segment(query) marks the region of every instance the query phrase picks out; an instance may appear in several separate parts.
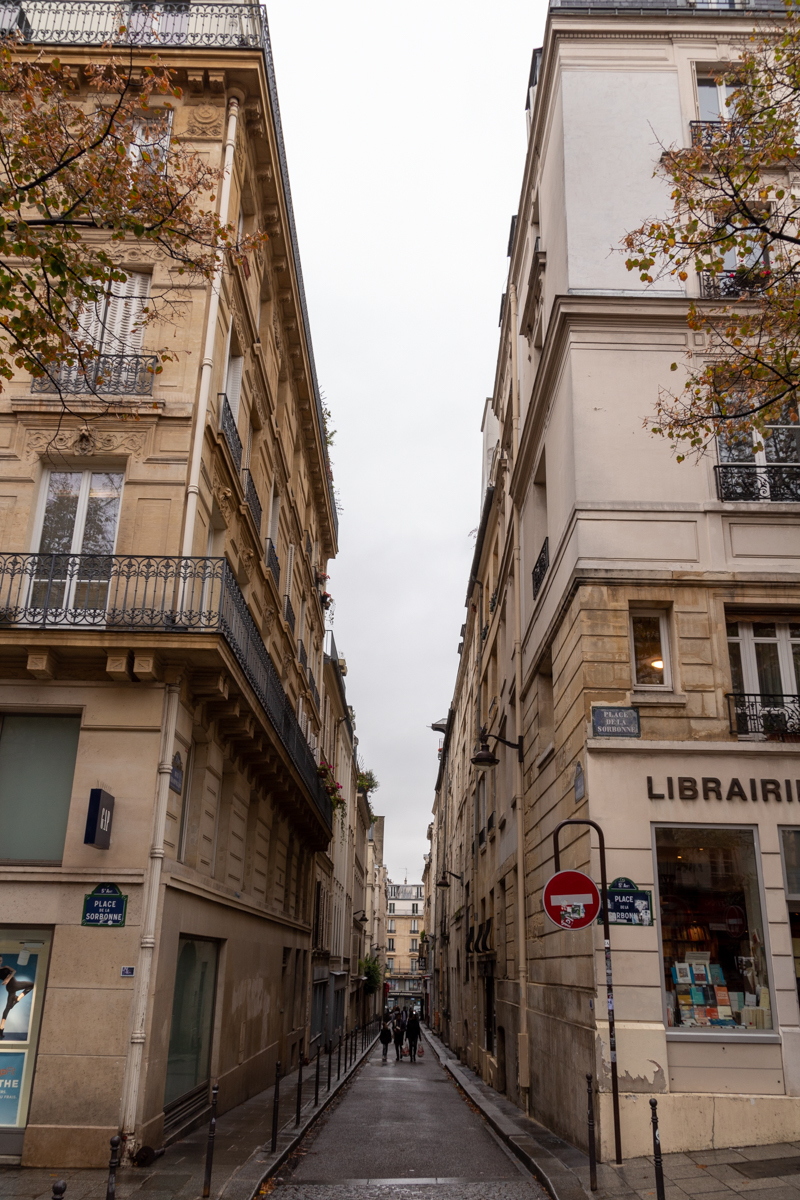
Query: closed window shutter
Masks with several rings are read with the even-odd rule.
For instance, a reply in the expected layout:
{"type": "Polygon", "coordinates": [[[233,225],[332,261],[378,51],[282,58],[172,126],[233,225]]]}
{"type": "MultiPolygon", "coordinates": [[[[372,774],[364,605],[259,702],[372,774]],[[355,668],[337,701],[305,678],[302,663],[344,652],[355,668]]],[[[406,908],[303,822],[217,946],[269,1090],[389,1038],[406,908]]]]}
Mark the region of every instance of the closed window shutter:
{"type": "Polygon", "coordinates": [[[101,334],[102,339],[101,348],[106,354],[135,354],[141,350],[143,339],[142,313],[149,291],[151,278],[149,274],[138,272],[129,272],[126,282],[112,284],[112,294],[109,299],[101,334]]]}
{"type": "Polygon", "coordinates": [[[227,366],[225,391],[234,419],[238,417],[243,369],[244,357],[240,355],[230,355],[227,366]]]}

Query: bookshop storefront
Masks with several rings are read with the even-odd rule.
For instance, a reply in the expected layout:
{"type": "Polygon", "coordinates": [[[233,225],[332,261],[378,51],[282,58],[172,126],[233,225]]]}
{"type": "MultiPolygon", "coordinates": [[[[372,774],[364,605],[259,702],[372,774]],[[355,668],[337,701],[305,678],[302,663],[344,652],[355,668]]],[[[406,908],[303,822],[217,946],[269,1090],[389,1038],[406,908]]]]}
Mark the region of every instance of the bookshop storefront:
{"type": "MultiPolygon", "coordinates": [[[[659,1094],[659,1115],[668,1131],[671,1151],[794,1140],[800,1113],[800,747],[778,743],[618,743],[613,744],[587,745],[587,790],[591,817],[604,828],[610,881],[621,876],[652,897],[652,906],[643,908],[652,924],[621,924],[612,930],[612,956],[628,968],[614,980],[622,1109],[635,1107],[638,1093],[659,1094]]],[[[600,1054],[608,1059],[607,1024],[597,1019],[600,1054]]],[[[624,1153],[646,1153],[637,1123],[636,1144],[624,1153]]]]}

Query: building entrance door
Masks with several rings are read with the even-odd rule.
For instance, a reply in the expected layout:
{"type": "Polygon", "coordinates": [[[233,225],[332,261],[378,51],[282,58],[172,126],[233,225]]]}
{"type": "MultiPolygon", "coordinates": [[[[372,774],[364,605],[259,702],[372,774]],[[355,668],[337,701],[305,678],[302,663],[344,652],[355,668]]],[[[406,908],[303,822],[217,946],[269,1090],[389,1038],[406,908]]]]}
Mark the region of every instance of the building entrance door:
{"type": "Polygon", "coordinates": [[[218,944],[213,941],[181,936],[179,945],[172,1013],[164,1102],[165,1120],[165,1135],[190,1122],[207,1105],[209,1084],[218,953],[218,944]]]}

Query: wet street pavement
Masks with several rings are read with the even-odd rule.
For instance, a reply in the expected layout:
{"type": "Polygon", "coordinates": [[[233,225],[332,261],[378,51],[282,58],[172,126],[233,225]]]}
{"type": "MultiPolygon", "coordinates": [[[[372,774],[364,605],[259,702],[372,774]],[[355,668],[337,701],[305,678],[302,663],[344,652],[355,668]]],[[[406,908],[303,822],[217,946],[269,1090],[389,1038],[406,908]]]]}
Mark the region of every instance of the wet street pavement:
{"type": "Polygon", "coordinates": [[[274,1200],[457,1200],[546,1200],[545,1193],[514,1159],[456,1087],[429,1048],[422,1061],[397,1063],[391,1050],[389,1061],[383,1065],[378,1045],[345,1092],[307,1136],[294,1158],[277,1175],[274,1200]]]}

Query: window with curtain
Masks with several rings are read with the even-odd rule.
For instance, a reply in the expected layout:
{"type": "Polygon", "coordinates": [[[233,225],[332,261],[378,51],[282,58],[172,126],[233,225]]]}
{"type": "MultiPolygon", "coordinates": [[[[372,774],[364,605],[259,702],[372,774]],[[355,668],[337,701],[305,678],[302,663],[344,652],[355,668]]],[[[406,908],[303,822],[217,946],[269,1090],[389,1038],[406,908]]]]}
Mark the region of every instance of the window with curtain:
{"type": "Polygon", "coordinates": [[[64,715],[4,714],[0,722],[0,860],[60,863],[62,859],[72,792],[81,717],[64,715]]]}

